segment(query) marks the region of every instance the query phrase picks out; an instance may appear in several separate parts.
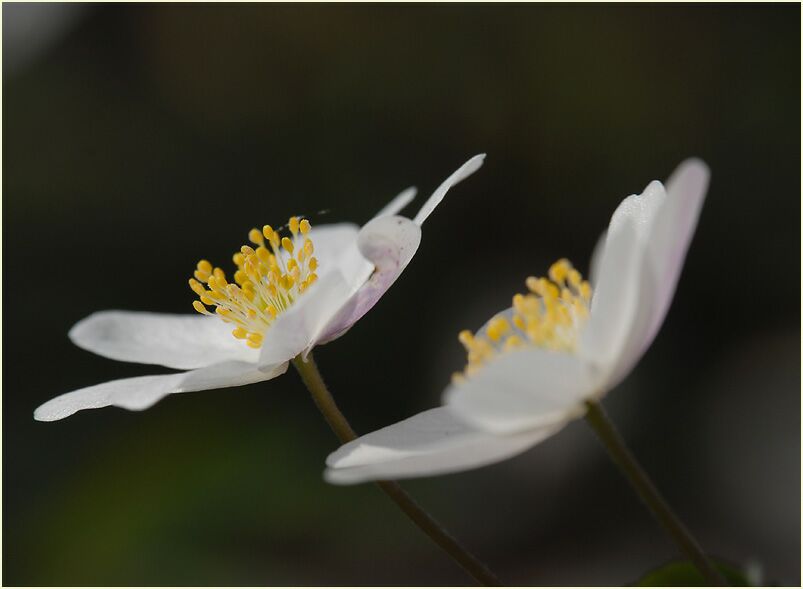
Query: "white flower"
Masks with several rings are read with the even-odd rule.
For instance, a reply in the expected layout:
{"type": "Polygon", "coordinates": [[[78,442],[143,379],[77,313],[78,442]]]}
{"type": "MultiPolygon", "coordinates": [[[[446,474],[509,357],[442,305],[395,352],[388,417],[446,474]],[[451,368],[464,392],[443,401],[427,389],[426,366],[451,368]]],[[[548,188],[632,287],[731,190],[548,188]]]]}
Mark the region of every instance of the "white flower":
{"type": "Polygon", "coordinates": [[[421,242],[421,225],[442,200],[449,189],[479,169],[484,159],[484,153],[470,159],[437,188],[412,220],[396,215],[415,197],[415,188],[402,192],[361,229],[352,224],[335,224],[312,228],[307,220],[292,217],[288,224],[291,237],[282,237],[269,226],[248,233],[254,247],[245,246],[233,257],[238,269],[233,283],[227,282],[224,272],[202,259],[189,285],[201,297],[193,306],[205,316],[156,314],[144,312],[110,311],[98,312],[77,323],[68,334],[75,344],[94,353],[116,360],[160,365],[187,372],[147,376],[111,381],[60,395],[35,409],[34,418],[43,421],[59,420],[83,409],[116,406],[131,410],[145,410],[168,394],[236,386],[268,380],[286,372],[289,361],[301,354],[304,358],[315,345],[324,344],[340,336],[373,307],[409,263],[421,242]]]}
{"type": "Polygon", "coordinates": [[[600,398],[623,380],[651,344],[669,308],[707,188],[709,173],[705,163],[694,159],[682,163],[664,186],[656,180],[648,185],[642,194],[627,197],[614,212],[606,235],[600,241],[592,259],[593,297],[590,286],[565,259],[551,266],[548,279],[527,278],[528,295],[515,295],[512,307],[490,320],[476,335],[464,331],[459,338],[468,350],[468,364],[464,372],[456,375],[444,394],[444,406],[430,410],[347,443],[327,458],[326,480],[340,485],[378,479],[394,479],[455,472],[503,460],[530,448],[563,428],[568,422],[585,414],[585,401],[600,398]]]}

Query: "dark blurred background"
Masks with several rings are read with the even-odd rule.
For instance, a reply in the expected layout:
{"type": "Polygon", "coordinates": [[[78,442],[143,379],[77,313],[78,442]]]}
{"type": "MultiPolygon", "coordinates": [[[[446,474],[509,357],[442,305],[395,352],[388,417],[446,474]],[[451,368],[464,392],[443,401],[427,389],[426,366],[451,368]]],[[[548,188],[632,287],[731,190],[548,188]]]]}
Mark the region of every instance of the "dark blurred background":
{"type": "MultiPolygon", "coordinates": [[[[321,481],[324,457],[338,446],[294,374],[253,386],[170,397],[142,414],[113,408],[80,413],[59,423],[34,423],[31,411],[53,395],[106,380],[165,370],[104,360],[69,344],[69,327],[92,311],[111,308],[192,313],[187,277],[201,256],[226,264],[251,227],[284,222],[290,214],[330,210],[312,222],[366,221],[395,193],[414,183],[423,193],[409,211],[464,160],[481,151],[489,154],[481,171],[455,189],[427,223],[418,257],[376,308],[345,337],[317,351],[318,363],[357,431],[367,432],[436,405],[450,374],[465,362],[456,333],[480,325],[553,260],[566,255],[584,272],[598,236],[621,198],[668,174],[687,155],[704,157],[713,171],[711,188],[668,321],[639,367],[605,403],[638,457],[707,549],[772,583],[800,584],[800,7],[796,5],[49,5],[3,4],[3,316],[3,583],[14,585],[466,584],[472,582],[371,486],[334,488],[321,481]]],[[[581,420],[535,449],[504,463],[471,472],[405,483],[406,487],[509,584],[623,584],[676,554],[581,420]]]]}

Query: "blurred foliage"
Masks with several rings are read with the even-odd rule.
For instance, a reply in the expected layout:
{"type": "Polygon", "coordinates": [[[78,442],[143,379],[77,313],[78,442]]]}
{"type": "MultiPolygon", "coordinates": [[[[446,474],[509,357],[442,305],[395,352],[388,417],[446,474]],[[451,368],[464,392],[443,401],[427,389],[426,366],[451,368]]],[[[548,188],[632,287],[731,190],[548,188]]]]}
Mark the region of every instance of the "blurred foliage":
{"type": "MultiPolygon", "coordinates": [[[[680,561],[667,564],[644,575],[636,586],[708,586],[707,581],[697,568],[689,561],[680,561]]],[[[744,574],[732,566],[722,563],[716,563],[716,567],[720,572],[729,586],[751,586],[744,574]]]]}
{"type": "MultiPolygon", "coordinates": [[[[89,6],[33,57],[10,70],[16,48],[4,34],[3,125],[4,398],[3,583],[15,585],[463,584],[469,580],[370,486],[336,489],[321,482],[324,457],[337,446],[294,374],[251,387],[173,396],[144,413],[89,410],[57,424],[33,423],[32,409],[55,394],[109,379],[158,372],[155,368],[115,363],[78,350],[65,337],[70,326],[94,310],[112,308],[191,313],[187,276],[201,256],[225,263],[253,227],[305,212],[316,223],[366,220],[398,191],[414,183],[424,196],[469,155],[488,152],[484,169],[456,189],[427,223],[419,255],[379,305],[345,337],[315,353],[323,372],[357,431],[370,431],[434,405],[450,374],[465,360],[455,334],[479,325],[553,260],[566,255],[582,270],[615,205],[691,155],[701,156],[714,170],[711,189],[667,323],[639,368],[610,398],[609,411],[656,482],[708,550],[741,560],[758,555],[777,579],[799,584],[800,294],[800,7],[796,5],[568,5],[441,4],[419,5],[146,4],[89,6]],[[740,494],[728,481],[749,479],[758,471],[764,487],[740,494]]],[[[415,496],[510,584],[618,584],[673,554],[673,550],[581,424],[576,424],[530,453],[478,471],[406,483],[415,496]]],[[[16,22],[3,4],[4,28],[16,22]]]]}

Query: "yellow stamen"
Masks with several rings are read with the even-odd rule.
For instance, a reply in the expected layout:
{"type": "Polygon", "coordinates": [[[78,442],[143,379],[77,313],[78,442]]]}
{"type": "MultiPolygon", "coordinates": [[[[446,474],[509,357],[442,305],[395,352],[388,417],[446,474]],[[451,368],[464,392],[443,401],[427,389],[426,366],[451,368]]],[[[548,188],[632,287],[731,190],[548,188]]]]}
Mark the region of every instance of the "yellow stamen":
{"type": "Polygon", "coordinates": [[[536,346],[563,353],[575,353],[580,331],[589,315],[592,292],[591,286],[571,264],[567,259],[561,259],[549,267],[548,278],[528,277],[525,281],[529,294],[515,294],[512,300],[512,310],[491,319],[476,335],[467,330],[460,332],[458,339],[466,349],[468,362],[462,373],[457,373],[452,380],[458,383],[474,374],[487,362],[494,357],[528,345],[536,346]]]}
{"type": "Polygon", "coordinates": [[[269,225],[264,225],[261,232],[255,228],[248,231],[248,239],[255,247],[244,245],[231,257],[236,267],[233,276],[234,283],[229,283],[223,270],[204,260],[199,261],[188,283],[191,289],[200,299],[193,301],[193,308],[203,315],[217,315],[225,322],[233,324],[232,336],[245,342],[250,347],[259,349],[270,326],[277,316],[290,307],[318,277],[315,271],[319,265],[317,259],[311,256],[314,246],[308,236],[312,227],[308,220],[292,217],[288,223],[289,230],[294,236],[300,233],[304,236],[303,246],[299,246],[297,256],[293,257],[295,244],[289,237],[282,237],[269,225]]]}

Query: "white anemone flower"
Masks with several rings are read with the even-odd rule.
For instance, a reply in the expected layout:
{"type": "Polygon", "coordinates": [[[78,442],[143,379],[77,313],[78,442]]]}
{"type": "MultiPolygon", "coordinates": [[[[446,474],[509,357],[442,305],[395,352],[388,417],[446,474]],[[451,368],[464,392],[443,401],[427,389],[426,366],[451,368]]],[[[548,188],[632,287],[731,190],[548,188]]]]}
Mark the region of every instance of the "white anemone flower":
{"type": "Polygon", "coordinates": [[[325,478],[334,484],[351,484],[371,480],[426,476],[465,470],[504,460],[522,452],[561,430],[567,423],[585,414],[586,402],[600,399],[626,377],[651,343],[668,311],[707,189],[709,172],[703,161],[692,159],[683,162],[664,185],[655,180],[639,195],[627,196],[614,213],[606,234],[600,240],[592,259],[591,275],[595,291],[565,259],[557,262],[549,269],[549,278],[527,278],[528,294],[514,296],[512,307],[496,315],[475,334],[465,331],[458,337],[468,351],[468,365],[444,392],[443,405],[349,442],[328,457],[325,478]]]}
{"type": "Polygon", "coordinates": [[[449,189],[479,169],[485,157],[483,153],[470,159],[440,185],[411,220],[397,214],[414,198],[416,191],[411,187],[397,196],[362,228],[350,223],[334,224],[312,228],[308,220],[294,217],[288,222],[289,236],[282,236],[270,226],[248,232],[253,246],[244,246],[232,258],[237,267],[233,282],[228,282],[224,272],[204,260],[199,262],[189,286],[201,297],[193,305],[201,315],[177,315],[114,310],[95,313],[77,323],[68,334],[71,340],[81,348],[115,360],[159,365],[186,372],[144,376],[111,381],[63,394],[39,406],[33,414],[38,421],[59,420],[83,409],[115,406],[130,410],[144,410],[169,394],[239,386],[271,379],[285,373],[289,361],[300,355],[305,359],[312,348],[340,337],[374,305],[399,276],[417,251],[421,237],[421,225],[444,198],[449,189]]]}

